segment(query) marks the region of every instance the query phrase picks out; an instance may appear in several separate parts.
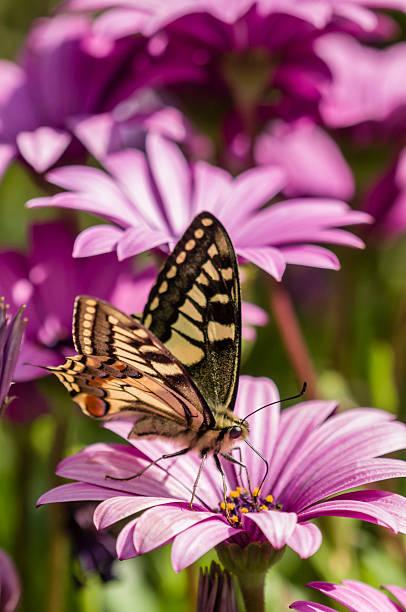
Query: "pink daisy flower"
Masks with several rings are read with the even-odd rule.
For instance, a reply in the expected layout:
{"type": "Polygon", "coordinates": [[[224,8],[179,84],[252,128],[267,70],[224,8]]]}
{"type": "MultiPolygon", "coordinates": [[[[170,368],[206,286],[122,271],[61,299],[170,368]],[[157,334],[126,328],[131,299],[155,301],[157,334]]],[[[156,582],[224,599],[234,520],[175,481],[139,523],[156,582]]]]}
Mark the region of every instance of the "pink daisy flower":
{"type": "Polygon", "coordinates": [[[96,255],[116,250],[120,260],[155,247],[170,247],[178,240],[195,215],[204,210],[210,211],[224,224],[232,239],[238,255],[262,268],[278,280],[282,279],[287,263],[334,269],[339,269],[339,261],[332,252],[313,243],[323,242],[362,248],[363,242],[341,226],[370,222],[371,218],[367,213],[352,210],[342,201],[323,198],[300,198],[281,202],[262,208],[286,185],[285,173],[278,167],[253,168],[234,178],[224,170],[201,161],[189,165],[178,147],[157,134],[149,134],[146,141],[146,154],[136,150],[125,150],[107,156],[103,162],[109,174],[99,169],[81,166],[71,166],[53,170],[46,176],[49,181],[69,191],[50,197],[35,198],[27,203],[28,207],[59,207],[87,211],[106,219],[110,224],[97,225],[83,231],[76,240],[73,255],[78,256],[96,255]]]}
{"type": "MultiPolygon", "coordinates": [[[[57,470],[58,475],[76,481],[48,491],[39,500],[39,504],[65,501],[96,500],[101,501],[94,513],[95,525],[101,529],[124,519],[129,519],[117,538],[117,553],[120,559],[138,556],[172,541],[172,564],[176,571],[188,566],[212,548],[223,542],[236,544],[243,548],[252,542],[268,542],[278,551],[287,545],[304,558],[316,553],[322,541],[321,531],[311,520],[323,516],[343,516],[356,518],[383,526],[395,532],[406,532],[406,498],[386,491],[369,489],[352,490],[357,487],[395,477],[406,476],[406,462],[380,456],[406,447],[406,427],[387,412],[368,408],[358,408],[335,415],[335,402],[311,401],[292,406],[281,413],[277,403],[249,418],[251,444],[270,464],[261,492],[248,492],[243,470],[231,462],[222,461],[227,480],[229,521],[226,516],[221,478],[214,462],[207,461],[197,488],[193,511],[188,506],[201,459],[192,453],[150,467],[141,477],[126,481],[106,479],[106,475],[121,478],[131,476],[174,447],[165,440],[132,439],[130,445],[95,444],[62,461],[57,470]]],[[[270,379],[242,376],[235,411],[240,418],[254,409],[279,399],[277,389],[270,379]]],[[[259,485],[265,474],[265,462],[246,445],[241,446],[241,459],[248,469],[252,486],[259,485]]],[[[130,422],[116,421],[105,425],[125,439],[133,426],[130,422]]]]}
{"type": "MultiPolygon", "coordinates": [[[[345,580],[340,584],[336,584],[324,582],[312,582],[307,585],[312,587],[344,606],[346,611],[355,612],[401,612],[406,610],[406,589],[394,585],[382,587],[387,591],[396,599],[396,601],[384,593],[362,582],[354,580],[345,580]]],[[[308,601],[296,601],[289,608],[303,612],[334,612],[334,609],[325,605],[308,601]]]]}

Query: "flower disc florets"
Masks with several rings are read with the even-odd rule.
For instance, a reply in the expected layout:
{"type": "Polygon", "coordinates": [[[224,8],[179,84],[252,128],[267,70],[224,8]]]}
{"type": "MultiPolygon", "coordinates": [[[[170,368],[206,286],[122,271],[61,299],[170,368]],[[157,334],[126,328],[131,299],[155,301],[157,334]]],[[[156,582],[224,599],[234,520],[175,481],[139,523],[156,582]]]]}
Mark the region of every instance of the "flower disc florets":
{"type": "Polygon", "coordinates": [[[220,513],[227,517],[230,523],[237,527],[242,527],[242,515],[252,512],[259,512],[271,510],[282,510],[282,506],[276,503],[272,494],[265,495],[261,495],[259,487],[255,487],[251,492],[244,487],[238,486],[235,490],[231,490],[226,498],[226,503],[224,500],[219,503],[220,513]]]}

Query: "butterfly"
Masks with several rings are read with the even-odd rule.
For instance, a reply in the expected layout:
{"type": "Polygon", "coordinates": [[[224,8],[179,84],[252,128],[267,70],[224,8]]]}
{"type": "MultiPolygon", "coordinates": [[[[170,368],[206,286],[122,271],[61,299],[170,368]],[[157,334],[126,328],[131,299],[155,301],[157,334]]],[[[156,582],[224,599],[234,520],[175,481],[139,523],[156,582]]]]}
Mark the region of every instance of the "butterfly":
{"type": "Polygon", "coordinates": [[[225,478],[218,455],[243,465],[229,454],[235,443],[248,438],[249,430],[247,420],[236,417],[233,412],[238,386],[241,344],[241,300],[237,260],[232,243],[223,225],[211,213],[203,212],[194,219],[165,262],[150,293],[142,317],[128,316],[108,303],[92,297],[80,296],[76,298],[73,319],[73,339],[78,355],[67,358],[66,364],[50,369],[65,386],[85,414],[96,419],[107,420],[122,417],[137,417],[127,438],[161,437],[174,439],[181,448],[154,461],[135,475],[118,480],[128,480],[140,475],[152,465],[166,458],[178,456],[193,450],[200,452],[201,464],[193,489],[191,507],[205,459],[211,453],[223,478],[224,500],[226,496],[225,478]]]}

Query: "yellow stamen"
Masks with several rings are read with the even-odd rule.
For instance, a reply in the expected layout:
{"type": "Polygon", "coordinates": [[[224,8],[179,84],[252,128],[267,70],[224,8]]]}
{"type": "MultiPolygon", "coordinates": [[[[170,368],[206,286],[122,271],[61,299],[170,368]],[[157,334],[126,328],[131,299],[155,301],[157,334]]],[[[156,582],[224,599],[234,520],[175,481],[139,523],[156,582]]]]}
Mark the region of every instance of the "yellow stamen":
{"type": "Polygon", "coordinates": [[[238,517],[236,516],[232,516],[230,520],[234,523],[238,523],[239,521],[238,517]]]}
{"type": "Polygon", "coordinates": [[[274,499],[273,497],[274,496],[270,494],[265,497],[265,501],[268,503],[272,503],[274,499]]]}
{"type": "Polygon", "coordinates": [[[260,511],[268,510],[267,506],[265,505],[261,505],[259,508],[260,511]]]}
{"type": "Polygon", "coordinates": [[[259,495],[259,491],[260,493],[259,487],[255,487],[252,494],[253,494],[253,497],[257,497],[259,495]]]}
{"type": "Polygon", "coordinates": [[[238,486],[237,490],[233,491],[230,491],[230,497],[233,498],[238,498],[240,494],[239,488],[238,486]]]}
{"type": "Polygon", "coordinates": [[[227,510],[233,510],[235,508],[235,504],[231,503],[227,503],[227,510]]]}
{"type": "Polygon", "coordinates": [[[220,502],[220,504],[219,504],[221,509],[224,510],[226,510],[226,506],[225,502],[220,502]]]}
{"type": "Polygon", "coordinates": [[[242,507],[240,510],[241,513],[248,513],[249,511],[246,507],[242,507]]]}

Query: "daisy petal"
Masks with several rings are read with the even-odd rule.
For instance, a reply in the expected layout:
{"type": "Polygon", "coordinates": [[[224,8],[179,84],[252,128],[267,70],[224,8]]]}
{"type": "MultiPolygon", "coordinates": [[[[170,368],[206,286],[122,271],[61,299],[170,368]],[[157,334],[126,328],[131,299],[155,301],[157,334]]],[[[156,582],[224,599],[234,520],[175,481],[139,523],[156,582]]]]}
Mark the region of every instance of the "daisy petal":
{"type": "Polygon", "coordinates": [[[235,534],[235,528],[216,518],[212,517],[187,529],[175,537],[172,547],[171,557],[173,566],[176,572],[177,572],[190,565],[215,546],[235,534]]]}
{"type": "Polygon", "coordinates": [[[268,511],[256,513],[251,512],[244,515],[247,519],[252,521],[258,526],[275,549],[279,549],[286,545],[288,539],[292,534],[295,528],[297,521],[297,514],[292,512],[268,511]]]}
{"type": "Polygon", "coordinates": [[[120,532],[117,538],[116,545],[116,550],[118,559],[123,560],[139,556],[134,546],[133,540],[134,538],[134,532],[136,525],[137,519],[134,519],[125,525],[120,532]]]}
{"type": "Polygon", "coordinates": [[[214,516],[211,512],[203,512],[191,511],[185,503],[181,505],[165,506],[159,506],[146,511],[138,520],[136,529],[134,535],[134,544],[139,554],[144,553],[154,549],[169,541],[175,536],[192,526],[214,516]]]}
{"type": "Polygon", "coordinates": [[[297,523],[292,534],[287,539],[288,546],[294,550],[302,558],[307,558],[313,555],[320,547],[322,540],[322,535],[319,528],[315,525],[310,523],[297,523]]]}
{"type": "Polygon", "coordinates": [[[277,280],[281,280],[286,267],[286,261],[280,250],[272,247],[251,248],[245,247],[239,247],[237,250],[238,255],[254,263],[259,267],[266,271],[277,280]]]}
{"type": "Polygon", "coordinates": [[[136,497],[131,496],[112,497],[98,505],[94,513],[94,522],[97,529],[103,529],[131,515],[149,508],[155,506],[178,502],[182,504],[183,500],[177,500],[170,498],[147,497],[141,496],[136,497]]]}
{"type": "Polygon", "coordinates": [[[96,225],[83,230],[77,237],[74,244],[73,257],[85,257],[102,254],[116,250],[117,245],[124,233],[123,230],[111,225],[96,225]]]}

